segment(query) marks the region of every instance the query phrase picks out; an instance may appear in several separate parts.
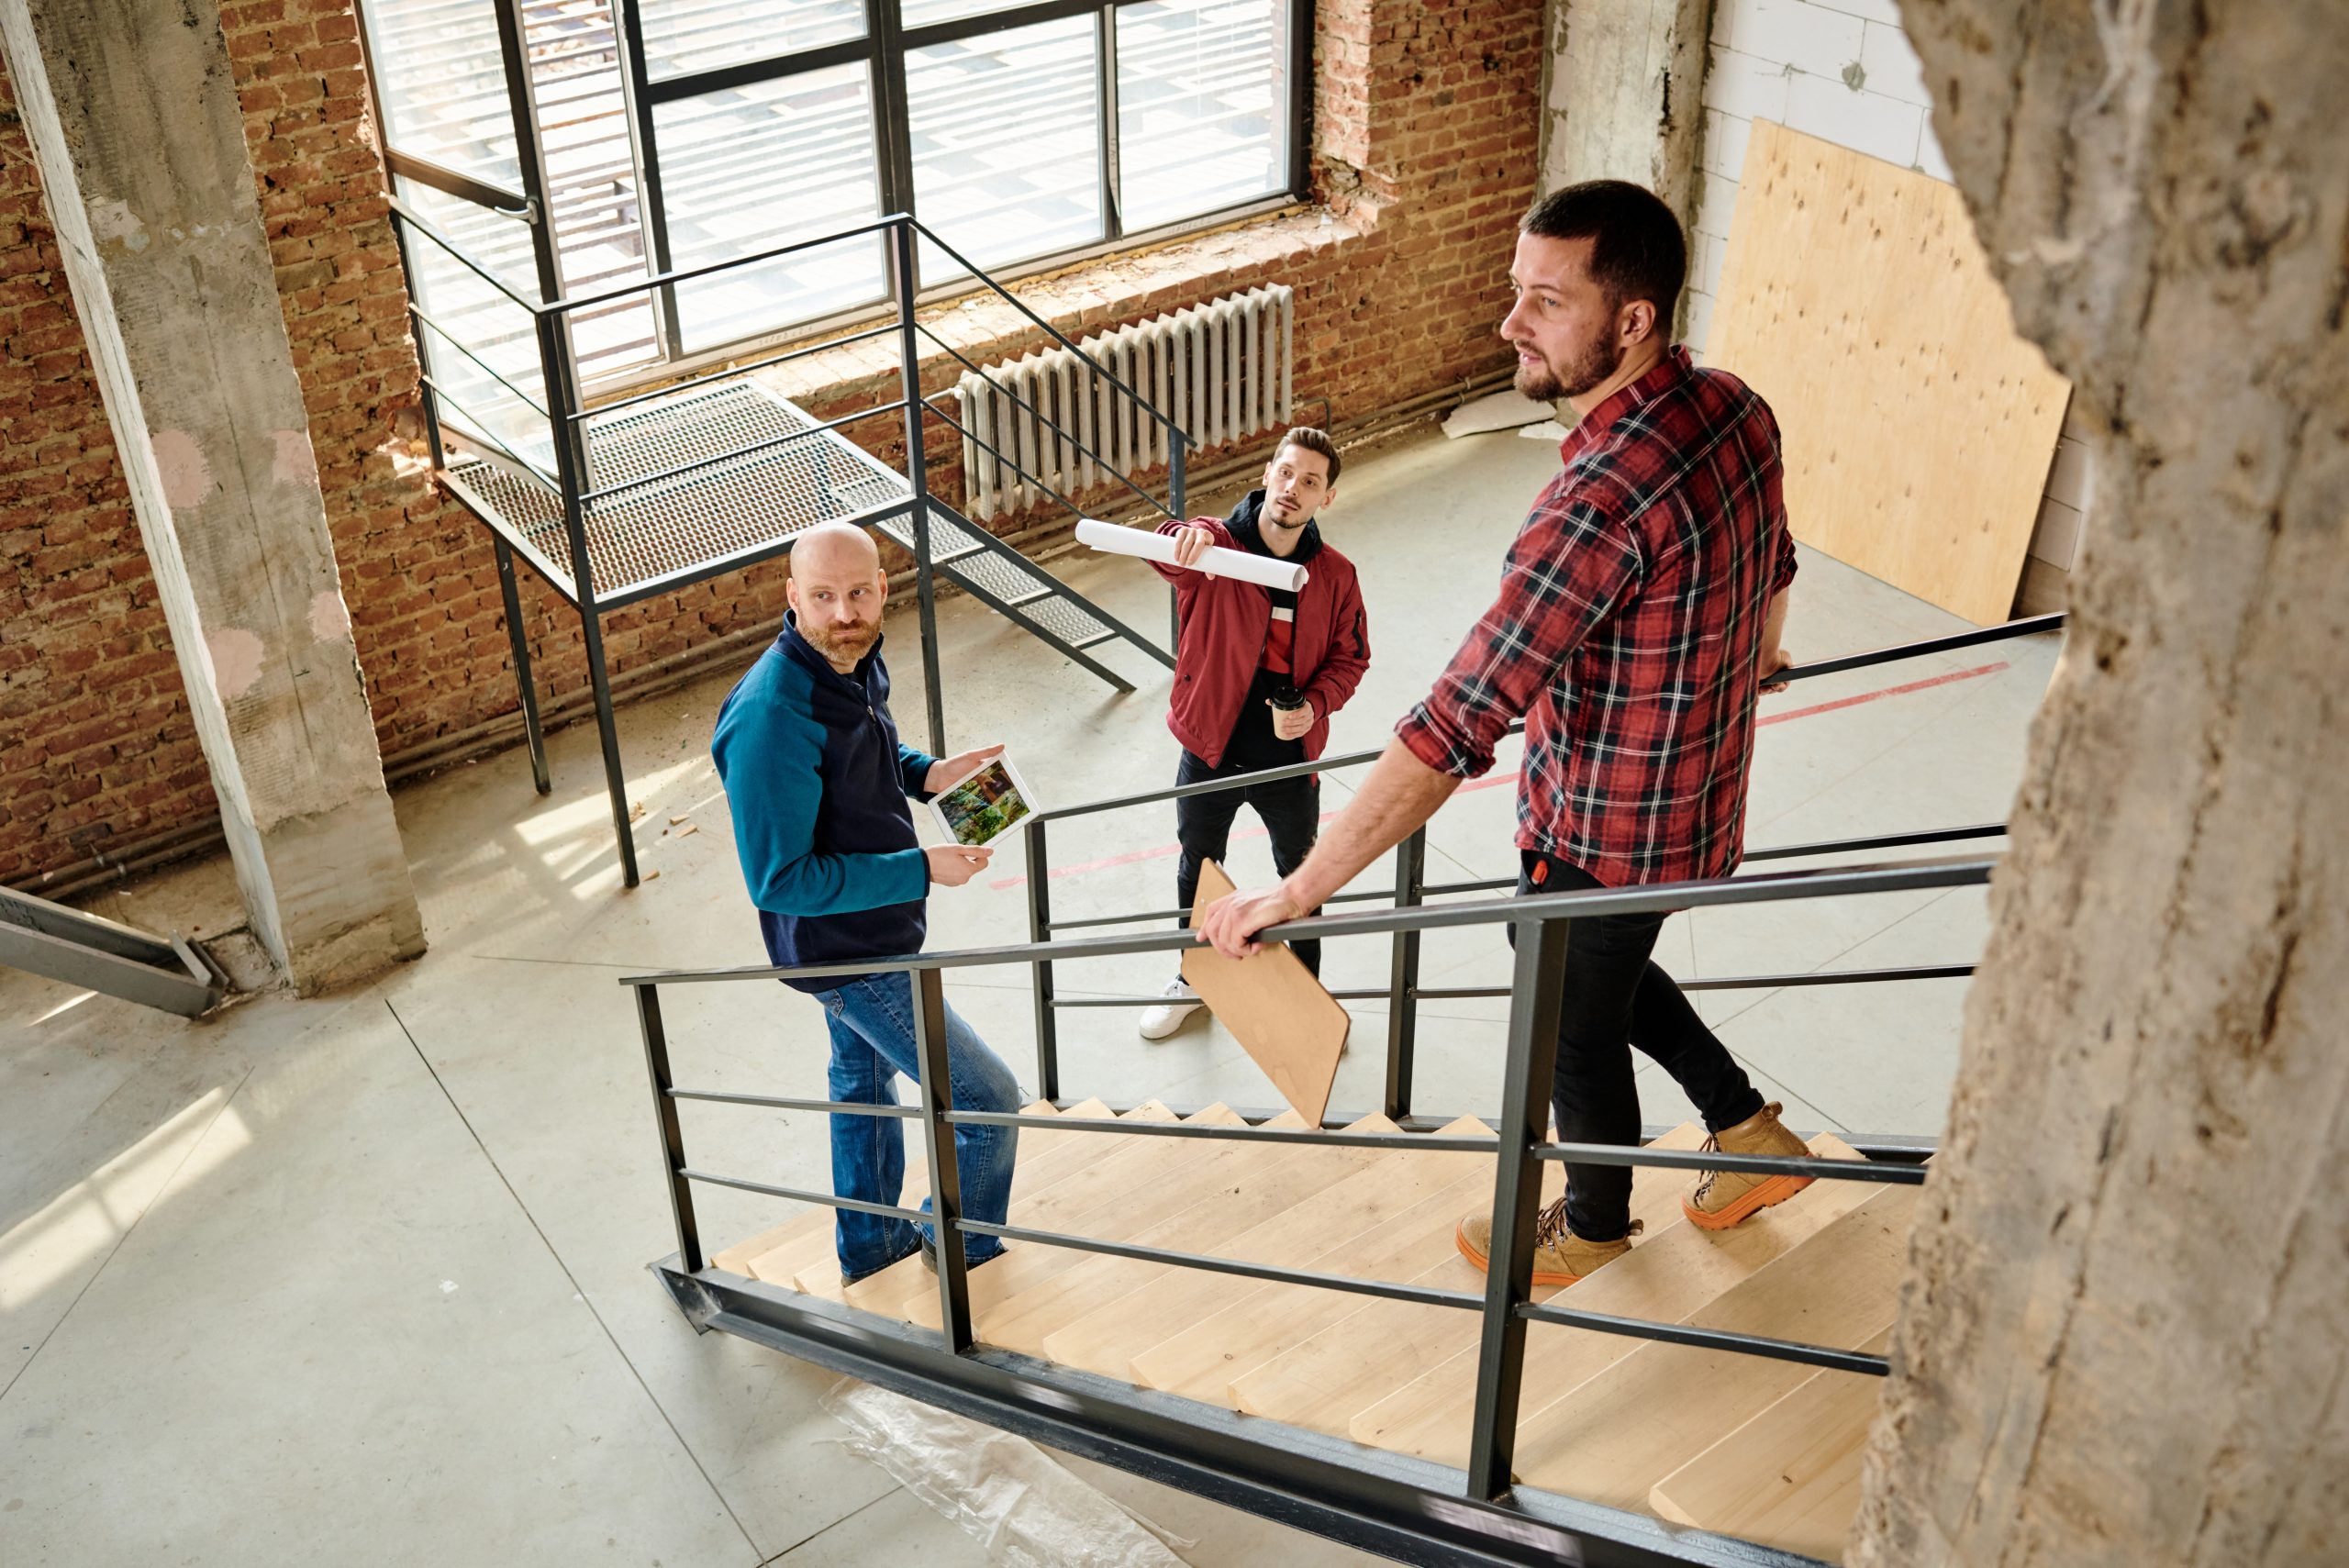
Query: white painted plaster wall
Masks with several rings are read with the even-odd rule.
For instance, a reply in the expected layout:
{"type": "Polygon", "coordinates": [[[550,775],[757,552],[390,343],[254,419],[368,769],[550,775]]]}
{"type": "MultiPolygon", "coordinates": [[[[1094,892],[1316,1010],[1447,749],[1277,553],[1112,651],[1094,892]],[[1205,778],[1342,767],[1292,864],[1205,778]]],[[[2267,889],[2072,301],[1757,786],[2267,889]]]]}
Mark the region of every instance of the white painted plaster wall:
{"type": "MultiPolygon", "coordinates": [[[[1701,357],[1720,283],[1753,121],[1764,118],[1945,181],[1951,177],[1930,124],[1929,99],[1918,61],[1899,25],[1895,0],[1718,0],[1704,100],[1703,189],[1691,240],[1688,345],[1701,357]]],[[[2089,490],[2089,452],[2085,431],[2068,413],[2046,486],[2030,554],[2060,571],[2071,570],[2089,490]]]]}

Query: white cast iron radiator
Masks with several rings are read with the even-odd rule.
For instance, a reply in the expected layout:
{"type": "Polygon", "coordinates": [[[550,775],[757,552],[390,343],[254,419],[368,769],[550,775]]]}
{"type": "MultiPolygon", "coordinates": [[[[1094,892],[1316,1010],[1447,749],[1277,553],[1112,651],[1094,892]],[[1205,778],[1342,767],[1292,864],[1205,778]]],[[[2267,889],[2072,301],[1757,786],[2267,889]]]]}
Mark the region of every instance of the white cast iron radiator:
{"type": "MultiPolygon", "coordinates": [[[[958,386],[966,428],[963,450],[969,515],[974,521],[1022,510],[1052,497],[1037,482],[1071,497],[1119,473],[1135,478],[1169,462],[1166,429],[1076,354],[1057,346],[963,376],[958,386]]],[[[1293,290],[1272,284],[1083,339],[1085,354],[1187,433],[1195,448],[1210,448],[1286,423],[1292,408],[1293,290]]]]}

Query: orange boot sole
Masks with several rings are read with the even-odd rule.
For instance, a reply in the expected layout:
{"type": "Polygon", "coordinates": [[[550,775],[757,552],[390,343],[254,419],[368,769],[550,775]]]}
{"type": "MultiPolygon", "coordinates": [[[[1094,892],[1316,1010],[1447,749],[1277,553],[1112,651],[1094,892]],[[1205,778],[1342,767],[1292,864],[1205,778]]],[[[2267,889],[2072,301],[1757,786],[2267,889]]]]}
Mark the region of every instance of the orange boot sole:
{"type": "MultiPolygon", "coordinates": [[[[1455,1229],[1455,1246],[1459,1252],[1481,1273],[1488,1273],[1489,1261],[1487,1255],[1475,1247],[1468,1238],[1464,1225],[1455,1229]]],[[[1544,1270],[1536,1265],[1531,1276],[1531,1284],[1536,1286],[1568,1287],[1586,1276],[1544,1270]]]]}
{"type": "Polygon", "coordinates": [[[1727,1207],[1716,1213],[1707,1213],[1698,1209],[1685,1196],[1682,1201],[1684,1216],[1689,1222],[1701,1229],[1718,1230],[1732,1228],[1760,1210],[1785,1201],[1810,1184],[1817,1178],[1809,1177],[1778,1176],[1760,1184],[1727,1207]]]}

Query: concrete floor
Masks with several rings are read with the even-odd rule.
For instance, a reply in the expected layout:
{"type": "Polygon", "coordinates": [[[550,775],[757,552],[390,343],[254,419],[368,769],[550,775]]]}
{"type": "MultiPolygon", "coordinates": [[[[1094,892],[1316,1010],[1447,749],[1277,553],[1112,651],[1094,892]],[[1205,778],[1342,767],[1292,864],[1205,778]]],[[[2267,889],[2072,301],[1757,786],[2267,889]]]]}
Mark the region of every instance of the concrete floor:
{"type": "MultiPolygon", "coordinates": [[[[13,973],[0,977],[0,1562],[12,1565],[414,1563],[859,1564],[918,1550],[938,1568],[985,1561],[980,1548],[836,1441],[840,1429],[816,1404],[830,1375],[724,1336],[695,1337],[643,1271],[673,1248],[633,1017],[615,975],[662,966],[763,962],[706,742],[729,676],[623,713],[647,883],[621,891],[592,730],[553,737],[554,795],[534,797],[518,752],[461,768],[397,795],[432,951],[365,989],[312,1001],[270,994],[190,1024],[13,973]]],[[[1816,681],[1765,702],[1748,840],[1753,846],[2001,817],[2057,647],[2046,637],[1816,681]]],[[[1485,604],[1522,506],[1556,466],[1554,448],[1505,435],[1402,440],[1351,462],[1327,530],[1361,565],[1375,656],[1364,689],[1335,722],[1335,750],[1376,745],[1485,604]]],[[[1797,1127],[1930,1135],[1939,1129],[1957,1054],[1959,981],[1720,994],[1704,1009],[1797,1127]]],[[[1007,740],[1038,788],[1063,803],[1171,784],[1163,671],[1125,656],[1141,689],[1121,698],[966,601],[942,611],[952,744],[1007,740]]],[[[1971,960],[1986,935],[1981,892],[1970,890],[1697,914],[1670,923],[1659,957],[1679,974],[1711,975],[1971,960]]],[[[674,993],[667,1010],[679,1077],[709,1085],[818,1095],[825,1053],[814,1005],[749,984],[674,993]]],[[[1066,1092],[1263,1106],[1275,1096],[1235,1043],[1204,1019],[1154,1046],[1108,1010],[1063,1015],[1066,1092]]],[[[1055,909],[1063,918],[1172,903],[1171,807],[1073,822],[1053,834],[1055,909]]],[[[1807,551],[1788,643],[1802,659],[1954,630],[1954,617],[1807,551]]],[[[1197,1544],[1193,1563],[1315,1568],[1359,1554],[1080,1462],[1078,1470],[1197,1544]]],[[[799,1185],[826,1180],[818,1118],[696,1105],[685,1129],[696,1164],[799,1185]]],[[[1503,1003],[1431,1003],[1421,1016],[1419,1109],[1496,1111],[1503,1003]]],[[[191,866],[95,901],[106,913],[159,928],[218,931],[239,919],[224,862],[191,866]]],[[[1433,825],[1431,878],[1511,873],[1510,788],[1461,794],[1433,825]]],[[[980,945],[1025,932],[1017,847],[979,883],[932,900],[932,946],[980,945]]],[[[955,972],[952,1001],[1031,1077],[1025,972],[955,972]]],[[[1133,562],[1083,559],[1067,575],[1148,630],[1163,626],[1163,590],[1133,562]]],[[[1497,932],[1431,934],[1427,984],[1505,984],[1497,932]]],[[[1375,1106],[1384,1019],[1364,1006],[1333,1105],[1375,1106]]],[[[775,1203],[718,1189],[703,1195],[703,1235],[719,1245],[783,1218],[775,1203]]],[[[1069,965],[1063,994],[1154,991],[1163,958],[1069,965]]],[[[910,734],[919,728],[918,653],[910,616],[892,620],[890,652],[910,734]]],[[[1333,986],[1384,984],[1383,939],[1332,944],[1333,986]]],[[[1679,1120],[1686,1105],[1653,1069],[1641,1074],[1650,1120],[1679,1120]]],[[[1243,882],[1270,871],[1260,837],[1234,846],[1243,882]]]]}

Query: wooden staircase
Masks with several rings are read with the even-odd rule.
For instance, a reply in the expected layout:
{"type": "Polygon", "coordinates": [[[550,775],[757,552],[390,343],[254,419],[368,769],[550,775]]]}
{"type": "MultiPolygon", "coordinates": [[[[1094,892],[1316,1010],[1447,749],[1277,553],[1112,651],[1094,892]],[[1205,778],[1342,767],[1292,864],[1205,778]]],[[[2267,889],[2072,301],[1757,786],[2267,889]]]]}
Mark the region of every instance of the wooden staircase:
{"type": "MultiPolygon", "coordinates": [[[[1457,1466],[1465,1463],[1475,1395],[1479,1316],[1471,1312],[1016,1242],[967,1277],[980,1340],[1241,1412],[1457,1466]]],[[[1877,1402],[1875,1377],[1536,1322],[1529,1326],[1515,1469],[1522,1484],[1835,1562],[1858,1498],[1860,1455],[1877,1402]]],[[[1010,1224],[1268,1264],[1474,1292],[1484,1276],[1455,1250],[1456,1222],[1494,1197],[1491,1154],[1275,1146],[1029,1128],[1022,1132],[1010,1224]]],[[[1915,1187],[1823,1181],[1728,1232],[1701,1231],[1680,1217],[1689,1173],[1639,1167],[1631,1204],[1646,1232],[1628,1255],[1571,1288],[1575,1308],[1879,1352],[1890,1328],[1915,1187]]],[[[831,1212],[820,1209],[717,1254],[716,1267],[920,1326],[939,1322],[936,1280],[916,1257],[843,1290],[833,1252],[831,1212]]],[[[1704,1133],[1689,1124],[1657,1140],[1659,1148],[1698,1149],[1704,1133]]],[[[1822,1158],[1860,1159],[1855,1150],[1823,1133],[1809,1141],[1822,1158]]],[[[1487,1124],[1465,1118],[1441,1129],[1451,1136],[1490,1135],[1487,1124]]],[[[1213,1105],[1189,1119],[1237,1126],[1238,1115],[1213,1105]]],[[[913,1164],[903,1202],[918,1203],[928,1173],[913,1164]]],[[[1563,1168],[1545,1162],[1544,1203],[1562,1191],[1563,1168]]],[[[1127,1120],[1172,1119],[1155,1101],[1127,1113],[1127,1120]]],[[[1108,1106],[1091,1100],[1065,1114],[1106,1118],[1108,1106]]],[[[1375,1116],[1356,1128],[1395,1131],[1375,1116]]]]}

